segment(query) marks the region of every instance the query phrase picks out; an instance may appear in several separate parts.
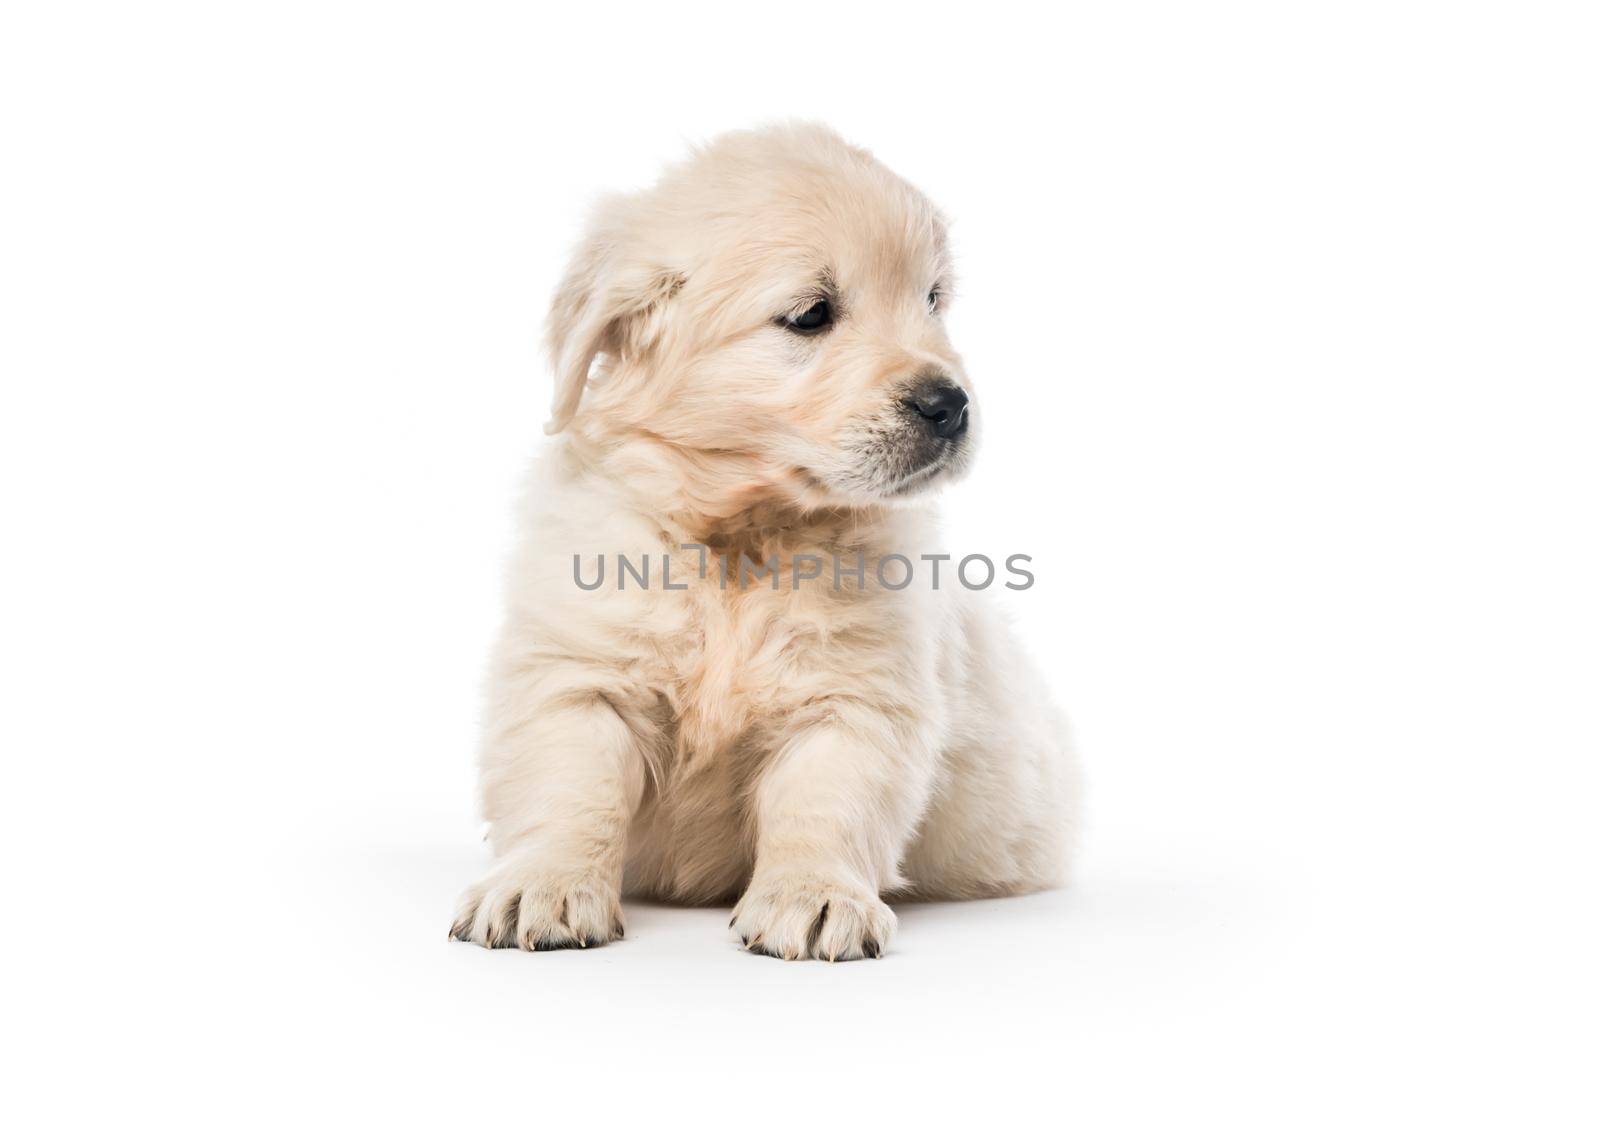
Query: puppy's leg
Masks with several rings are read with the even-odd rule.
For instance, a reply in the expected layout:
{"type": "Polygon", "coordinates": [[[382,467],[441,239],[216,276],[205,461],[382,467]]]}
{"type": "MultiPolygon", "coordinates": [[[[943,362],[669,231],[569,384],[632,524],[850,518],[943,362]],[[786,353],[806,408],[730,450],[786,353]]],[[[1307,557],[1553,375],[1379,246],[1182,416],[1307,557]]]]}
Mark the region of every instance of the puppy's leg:
{"type": "Polygon", "coordinates": [[[1056,709],[1043,682],[994,608],[974,594],[964,607],[962,627],[965,649],[946,663],[944,697],[952,712],[967,725],[961,738],[943,748],[940,764],[940,790],[922,818],[915,840],[899,864],[909,883],[901,894],[919,899],[962,899],[1026,893],[1062,884],[1067,875],[1080,797],[1079,774],[1065,718],[1056,709]]]}
{"type": "Polygon", "coordinates": [[[782,748],[761,778],[756,794],[757,850],[752,880],[735,910],[732,928],[748,949],[790,959],[848,960],[882,955],[897,921],[878,894],[898,884],[897,864],[926,802],[934,760],[920,741],[908,742],[881,722],[859,723],[857,728],[842,721],[807,728],[782,748]]]}
{"type": "Polygon", "coordinates": [[[627,828],[643,792],[645,762],[638,735],[624,722],[610,702],[597,694],[570,694],[500,728],[491,739],[484,761],[485,808],[497,861],[487,877],[463,894],[450,935],[486,946],[540,950],[599,945],[623,934],[620,895],[627,828]]]}

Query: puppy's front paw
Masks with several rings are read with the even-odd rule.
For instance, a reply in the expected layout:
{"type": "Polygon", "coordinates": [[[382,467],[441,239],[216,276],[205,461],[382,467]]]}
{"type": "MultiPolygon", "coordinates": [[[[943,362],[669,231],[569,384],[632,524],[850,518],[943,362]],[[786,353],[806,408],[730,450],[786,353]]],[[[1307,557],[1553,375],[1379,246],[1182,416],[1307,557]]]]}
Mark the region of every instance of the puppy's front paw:
{"type": "Polygon", "coordinates": [[[763,877],[758,874],[735,908],[731,927],[747,949],[793,961],[809,957],[831,961],[878,957],[883,954],[896,925],[895,913],[871,891],[814,874],[790,873],[763,877]]]}
{"type": "Polygon", "coordinates": [[[623,936],[624,928],[616,885],[592,875],[561,877],[522,863],[502,866],[463,895],[449,936],[491,948],[518,948],[538,951],[595,946],[623,936]]]}

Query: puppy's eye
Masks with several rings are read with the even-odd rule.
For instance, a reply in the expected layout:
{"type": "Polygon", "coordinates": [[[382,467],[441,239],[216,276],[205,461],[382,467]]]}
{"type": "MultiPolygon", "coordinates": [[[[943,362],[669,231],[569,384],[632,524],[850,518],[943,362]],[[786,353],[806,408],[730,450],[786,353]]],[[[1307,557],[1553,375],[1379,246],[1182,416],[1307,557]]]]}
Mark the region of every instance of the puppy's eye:
{"type": "Polygon", "coordinates": [[[815,334],[833,323],[833,313],[830,303],[826,300],[820,300],[799,314],[788,317],[784,322],[790,330],[803,334],[815,334]]]}
{"type": "Polygon", "coordinates": [[[936,288],[929,292],[927,299],[927,304],[930,311],[937,312],[944,294],[940,289],[936,288]]]}

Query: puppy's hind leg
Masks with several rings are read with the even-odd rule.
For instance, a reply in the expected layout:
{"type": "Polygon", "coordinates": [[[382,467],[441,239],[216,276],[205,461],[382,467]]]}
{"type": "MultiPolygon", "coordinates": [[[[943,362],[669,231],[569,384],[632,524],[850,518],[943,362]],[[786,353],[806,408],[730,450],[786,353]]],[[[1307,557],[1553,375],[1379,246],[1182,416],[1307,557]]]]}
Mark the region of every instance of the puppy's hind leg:
{"type": "Polygon", "coordinates": [[[947,740],[941,755],[941,785],[901,866],[908,883],[896,896],[935,900],[976,898],[1027,893],[1060,885],[1068,877],[1081,791],[1076,759],[1065,719],[1054,706],[1037,671],[1021,653],[1008,628],[987,604],[972,603],[965,612],[965,661],[950,666],[946,694],[954,716],[964,726],[947,740]]]}
{"type": "Polygon", "coordinates": [[[519,712],[490,736],[483,763],[484,799],[496,861],[488,876],[463,894],[451,932],[453,938],[486,946],[541,950],[598,945],[623,935],[620,894],[628,825],[643,793],[646,766],[641,741],[606,697],[596,692],[569,691],[537,703],[532,712],[519,712]]]}

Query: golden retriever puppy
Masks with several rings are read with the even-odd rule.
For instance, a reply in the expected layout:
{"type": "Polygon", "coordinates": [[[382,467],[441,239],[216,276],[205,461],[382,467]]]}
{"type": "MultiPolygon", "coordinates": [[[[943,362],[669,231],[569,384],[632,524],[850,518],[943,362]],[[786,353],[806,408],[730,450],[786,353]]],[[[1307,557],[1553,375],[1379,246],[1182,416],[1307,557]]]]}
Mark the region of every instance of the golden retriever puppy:
{"type": "MultiPolygon", "coordinates": [[[[1023,893],[1060,882],[1077,791],[1063,723],[981,591],[986,569],[940,553],[929,495],[970,465],[980,422],[970,382],[941,322],[951,280],[945,222],[924,196],[869,155],[821,127],[797,125],[724,135],[666,173],[653,189],[603,202],[554,299],[547,331],[556,374],[551,447],[537,466],[521,512],[524,537],[511,565],[506,626],[493,658],[480,784],[495,865],[462,899],[451,935],[480,945],[538,950],[599,945],[623,934],[622,894],[691,903],[736,902],[731,927],[748,949],[789,959],[881,956],[897,923],[884,898],[959,898],[1023,893]]],[[[1012,587],[1028,572],[1008,562],[1012,587]]]]}

